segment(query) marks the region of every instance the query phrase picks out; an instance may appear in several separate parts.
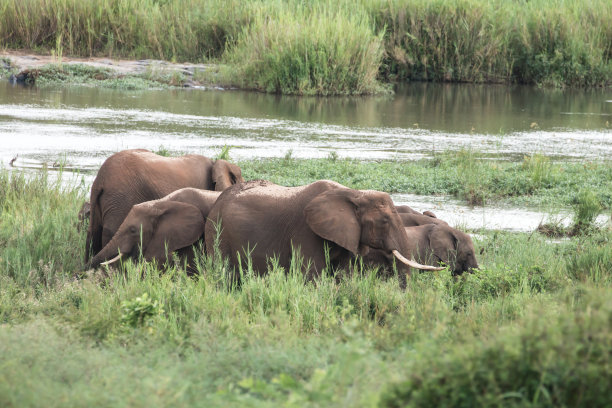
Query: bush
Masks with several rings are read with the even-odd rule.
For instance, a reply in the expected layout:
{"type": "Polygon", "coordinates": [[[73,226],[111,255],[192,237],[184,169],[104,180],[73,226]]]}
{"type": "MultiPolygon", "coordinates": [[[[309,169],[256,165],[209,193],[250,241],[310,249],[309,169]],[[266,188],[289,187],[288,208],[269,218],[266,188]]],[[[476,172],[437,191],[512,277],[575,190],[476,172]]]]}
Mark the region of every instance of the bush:
{"type": "Polygon", "coordinates": [[[235,65],[241,86],[274,93],[306,95],[365,94],[379,92],[382,86],[376,80],[382,59],[382,34],[375,34],[367,16],[357,10],[354,14],[348,15],[344,13],[327,9],[322,6],[312,8],[300,7],[294,12],[282,12],[277,16],[272,17],[259,15],[251,26],[243,30],[236,43],[226,54],[226,58],[235,65]]]}

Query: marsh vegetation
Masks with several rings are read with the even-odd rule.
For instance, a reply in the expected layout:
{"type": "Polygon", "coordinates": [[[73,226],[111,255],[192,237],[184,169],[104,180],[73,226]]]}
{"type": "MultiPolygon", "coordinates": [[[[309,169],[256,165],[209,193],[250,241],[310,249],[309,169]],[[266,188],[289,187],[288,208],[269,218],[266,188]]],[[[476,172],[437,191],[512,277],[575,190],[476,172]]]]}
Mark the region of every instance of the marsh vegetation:
{"type": "Polygon", "coordinates": [[[221,65],[201,74],[200,80],[269,92],[292,94],[341,95],[383,93],[389,90],[388,82],[412,80],[466,82],[521,83],[560,87],[610,86],[611,81],[612,5],[606,0],[583,2],[564,0],[503,1],[465,0],[408,1],[403,0],[315,1],[282,1],[262,0],[244,1],[196,0],[100,0],[84,2],[76,0],[7,0],[0,10],[0,45],[7,48],[37,50],[54,54],[61,63],[62,56],[97,56],[133,58],[154,58],[172,61],[211,61],[221,65]]]}
{"type": "MultiPolygon", "coordinates": [[[[84,405],[112,405],[117,401],[129,401],[134,406],[246,405],[251,406],[372,406],[472,405],[607,406],[612,342],[612,236],[609,228],[592,228],[561,242],[552,242],[544,235],[481,230],[474,240],[481,269],[454,279],[449,272],[414,274],[405,293],[398,289],[395,280],[380,280],[375,271],[356,266],[354,273],[337,284],[330,271],[315,284],[305,284],[302,272],[292,267],[287,272],[272,265],[269,276],[259,279],[246,270],[240,290],[227,285],[225,265],[200,257],[201,275],[191,279],[179,268],[164,268],[150,263],[127,263],[122,272],[110,270],[110,276],[83,270],[82,259],[85,232],[77,229],[76,216],[86,192],[83,186],[49,179],[47,171],[29,175],[0,171],[0,403],[7,406],[37,406],[53,401],[78,401],[84,405]]],[[[292,185],[307,182],[296,174],[317,178],[322,168],[329,177],[346,174],[340,181],[354,188],[371,187],[358,174],[367,173],[378,183],[375,167],[332,158],[322,161],[241,162],[246,178],[267,178],[292,185]]],[[[502,164],[501,169],[528,184],[539,178],[529,164],[502,164]]],[[[581,169],[560,169],[550,163],[551,174],[562,173],[579,184],[581,169]]],[[[437,167],[412,164],[404,172],[434,173],[437,167]]],[[[421,176],[422,183],[432,189],[438,177],[421,176]]],[[[454,160],[445,161],[445,174],[460,166],[454,160]]],[[[414,187],[401,184],[389,188],[408,192],[414,187]]],[[[609,211],[609,198],[598,198],[609,211]]]]}

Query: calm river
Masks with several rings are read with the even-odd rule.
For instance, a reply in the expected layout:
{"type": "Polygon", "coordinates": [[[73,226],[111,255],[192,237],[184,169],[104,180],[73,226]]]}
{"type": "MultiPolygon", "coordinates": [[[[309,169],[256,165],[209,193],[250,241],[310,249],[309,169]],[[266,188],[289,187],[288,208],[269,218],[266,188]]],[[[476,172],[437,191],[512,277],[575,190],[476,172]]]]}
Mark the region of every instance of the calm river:
{"type": "MultiPolygon", "coordinates": [[[[110,154],[128,148],[166,149],[175,152],[185,152],[216,156],[224,145],[231,146],[230,155],[235,159],[284,156],[288,152],[299,158],[326,157],[333,151],[340,157],[371,159],[395,158],[403,160],[419,159],[440,151],[468,148],[513,160],[530,153],[540,153],[562,160],[595,160],[612,158],[612,90],[541,90],[532,87],[417,83],[402,87],[393,96],[377,97],[321,98],[279,96],[237,91],[182,90],[122,91],[81,87],[43,88],[14,86],[0,81],[0,165],[6,168],[13,157],[15,166],[26,168],[62,162],[69,168],[93,173],[110,154]]],[[[533,228],[532,224],[507,226],[486,220],[482,209],[463,209],[470,217],[454,221],[476,227],[481,226],[522,230],[533,228]]],[[[433,197],[439,212],[456,213],[457,203],[433,197]]],[[[418,203],[424,199],[401,195],[394,197],[399,203],[418,203]]],[[[420,207],[433,205],[426,198],[420,207]]]]}

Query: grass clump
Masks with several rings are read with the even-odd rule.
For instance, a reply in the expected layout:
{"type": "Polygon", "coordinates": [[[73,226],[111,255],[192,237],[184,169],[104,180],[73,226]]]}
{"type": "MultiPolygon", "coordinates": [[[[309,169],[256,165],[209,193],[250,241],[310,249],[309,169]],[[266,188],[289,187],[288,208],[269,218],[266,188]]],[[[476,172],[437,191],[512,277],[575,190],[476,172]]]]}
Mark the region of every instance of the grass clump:
{"type": "Polygon", "coordinates": [[[236,77],[241,79],[240,86],[275,93],[306,95],[331,95],[366,94],[378,92],[381,88],[377,78],[383,51],[382,42],[382,34],[375,34],[371,27],[367,15],[358,11],[351,15],[319,5],[297,6],[292,12],[284,11],[273,17],[259,14],[251,26],[245,29],[238,38],[235,45],[228,51],[226,58],[239,68],[236,77]]]}
{"type": "Polygon", "coordinates": [[[574,207],[574,230],[579,231],[592,227],[594,221],[601,211],[602,207],[597,195],[593,191],[584,189],[578,193],[574,207]]]}

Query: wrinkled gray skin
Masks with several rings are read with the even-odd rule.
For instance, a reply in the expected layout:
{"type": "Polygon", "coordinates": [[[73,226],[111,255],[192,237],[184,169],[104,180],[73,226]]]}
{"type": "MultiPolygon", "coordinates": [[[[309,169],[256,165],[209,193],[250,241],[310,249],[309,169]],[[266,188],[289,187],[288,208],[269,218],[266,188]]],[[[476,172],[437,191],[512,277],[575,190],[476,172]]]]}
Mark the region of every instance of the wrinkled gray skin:
{"type": "Polygon", "coordinates": [[[203,239],[206,218],[221,192],[210,191],[191,188],[186,188],[176,191],[163,198],[134,205],[113,237],[101,251],[92,258],[89,266],[96,268],[100,263],[113,259],[121,252],[121,259],[137,258],[141,252],[145,260],[150,261],[154,259],[161,264],[165,263],[172,252],[176,251],[182,265],[186,264],[189,273],[195,272],[193,259],[195,246],[203,239]]]}
{"type": "MultiPolygon", "coordinates": [[[[473,244],[469,235],[446,224],[435,224],[431,223],[418,226],[406,227],[405,231],[411,245],[411,251],[417,262],[430,265],[437,265],[441,262],[448,266],[453,275],[460,275],[478,267],[473,244]]],[[[379,265],[383,264],[384,255],[376,251],[370,251],[362,256],[366,264],[379,265]]],[[[392,266],[389,262],[382,270],[381,274],[386,276],[391,274],[392,266]]]]}
{"type": "MultiPolygon", "coordinates": [[[[410,249],[415,247],[409,241],[400,218],[389,195],[383,192],[353,190],[331,181],[322,180],[302,187],[284,187],[263,181],[252,181],[233,186],[223,192],[210,212],[205,231],[207,255],[216,257],[213,245],[219,221],[221,221],[221,231],[219,235],[219,252],[229,259],[232,271],[231,280],[239,284],[240,278],[237,268],[240,264],[246,270],[246,254],[249,249],[254,271],[260,275],[267,273],[269,258],[275,257],[285,270],[289,270],[294,248],[300,247],[300,253],[304,260],[303,266],[310,264],[309,268],[304,268],[308,280],[316,278],[326,266],[325,247],[329,247],[329,262],[334,269],[344,269],[355,256],[369,248],[375,248],[387,258],[392,258],[391,250],[398,250],[405,258],[411,259],[410,249]]],[[[406,276],[411,270],[405,265],[398,262],[400,287],[406,288],[406,276]]]]}
{"type": "Polygon", "coordinates": [[[91,256],[96,254],[111,240],[133,205],[161,198],[176,190],[187,187],[220,191],[236,183],[244,181],[239,167],[224,160],[212,160],[204,156],[192,154],[178,157],[164,157],[143,149],[121,151],[112,155],[103,163],[92,185],[90,200],[91,205],[90,220],[86,242],[85,261],[89,260],[91,256]]]}

